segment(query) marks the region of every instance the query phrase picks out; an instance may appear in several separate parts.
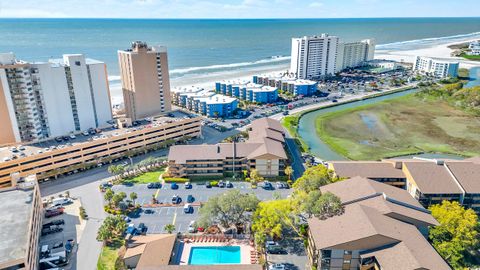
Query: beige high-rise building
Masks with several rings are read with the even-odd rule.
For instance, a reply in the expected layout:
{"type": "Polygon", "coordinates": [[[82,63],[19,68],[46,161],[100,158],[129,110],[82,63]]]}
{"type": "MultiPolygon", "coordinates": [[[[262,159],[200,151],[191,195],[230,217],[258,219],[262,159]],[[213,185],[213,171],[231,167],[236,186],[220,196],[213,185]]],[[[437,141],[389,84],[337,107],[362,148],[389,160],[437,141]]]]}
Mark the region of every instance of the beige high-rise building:
{"type": "Polygon", "coordinates": [[[144,118],[171,111],[170,85],[167,55],[167,51],[165,47],[156,46],[150,47],[144,42],[137,41],[132,43],[131,49],[123,50],[118,51],[119,62],[126,115],[133,120],[144,118]]]}

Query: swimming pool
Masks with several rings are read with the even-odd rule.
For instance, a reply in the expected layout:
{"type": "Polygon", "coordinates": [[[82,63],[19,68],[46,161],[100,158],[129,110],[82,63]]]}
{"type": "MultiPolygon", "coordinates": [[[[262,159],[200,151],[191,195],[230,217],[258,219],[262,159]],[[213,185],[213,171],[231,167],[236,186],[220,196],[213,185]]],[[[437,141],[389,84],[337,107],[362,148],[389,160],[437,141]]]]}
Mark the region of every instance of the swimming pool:
{"type": "Polygon", "coordinates": [[[203,246],[201,247],[192,247],[190,251],[189,261],[188,265],[201,265],[224,264],[239,264],[241,261],[241,257],[240,246],[203,246]]]}

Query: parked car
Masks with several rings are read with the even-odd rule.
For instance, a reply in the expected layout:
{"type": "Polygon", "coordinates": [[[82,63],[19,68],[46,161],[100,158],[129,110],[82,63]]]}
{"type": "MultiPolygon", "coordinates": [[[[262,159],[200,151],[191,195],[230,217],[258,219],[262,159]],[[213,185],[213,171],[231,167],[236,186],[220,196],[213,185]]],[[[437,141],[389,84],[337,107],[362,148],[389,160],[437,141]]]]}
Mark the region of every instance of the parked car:
{"type": "Polygon", "coordinates": [[[147,186],[148,189],[160,189],[161,187],[161,183],[157,182],[153,182],[155,183],[149,183],[147,186]]]}
{"type": "Polygon", "coordinates": [[[266,181],[265,181],[263,185],[263,188],[266,190],[272,190],[274,189],[272,184],[270,182],[266,181]]]}
{"type": "Polygon", "coordinates": [[[181,202],[181,198],[177,195],[174,195],[172,198],[172,203],[175,204],[179,204],[181,202]]]}
{"type": "Polygon", "coordinates": [[[54,220],[45,224],[42,225],[42,228],[47,228],[54,225],[64,225],[65,223],[63,219],[57,219],[59,220],[54,220]]]}
{"type": "Polygon", "coordinates": [[[59,208],[61,209],[47,210],[46,210],[45,214],[45,218],[48,218],[56,216],[63,214],[63,208],[59,208]]]}
{"type": "Polygon", "coordinates": [[[126,234],[135,235],[135,234],[137,230],[134,225],[133,223],[131,224],[129,224],[125,232],[126,234]]]}
{"type": "Polygon", "coordinates": [[[154,210],[152,209],[145,209],[144,212],[146,214],[153,214],[154,212],[154,210]]]}
{"type": "Polygon", "coordinates": [[[71,134],[69,135],[70,139],[74,139],[77,137],[73,134],[71,134]]]}
{"type": "Polygon", "coordinates": [[[218,183],[218,187],[223,188],[225,187],[225,182],[222,181],[224,180],[220,180],[218,183]]]}
{"type": "Polygon", "coordinates": [[[170,185],[172,190],[175,190],[179,188],[178,183],[177,185],[174,181],[174,183],[170,183],[172,184],[170,185]]]}
{"type": "Polygon", "coordinates": [[[284,264],[273,264],[269,266],[269,270],[285,270],[286,268],[284,264]]]}
{"type": "Polygon", "coordinates": [[[206,188],[211,188],[212,187],[210,182],[208,180],[205,184],[206,188]]]}
{"type": "Polygon", "coordinates": [[[284,187],[283,183],[279,182],[276,182],[276,188],[279,189],[283,189],[284,187]]]}
{"type": "Polygon", "coordinates": [[[63,140],[63,138],[61,137],[56,137],[55,140],[57,142],[62,142],[63,140]]]}
{"type": "Polygon", "coordinates": [[[193,207],[189,204],[185,204],[184,209],[183,207],[184,213],[189,214],[189,213],[193,213],[193,207]]]}
{"type": "Polygon", "coordinates": [[[41,231],[41,235],[43,236],[59,232],[62,232],[63,230],[64,229],[59,226],[55,225],[51,226],[47,228],[43,228],[41,231]]]}
{"type": "Polygon", "coordinates": [[[286,252],[283,248],[277,245],[273,246],[268,246],[266,250],[268,254],[285,254],[286,252]]]}
{"type": "Polygon", "coordinates": [[[52,206],[58,206],[65,205],[69,204],[73,202],[71,199],[67,198],[57,198],[52,201],[52,206]]]}
{"type": "Polygon", "coordinates": [[[226,188],[233,188],[233,184],[229,181],[226,181],[226,188]]]}
{"type": "Polygon", "coordinates": [[[59,241],[61,242],[57,242],[53,244],[52,249],[60,248],[63,247],[63,242],[59,241]]]}
{"type": "Polygon", "coordinates": [[[194,202],[195,198],[191,195],[188,195],[187,198],[187,203],[191,203],[194,202]]]}
{"type": "Polygon", "coordinates": [[[148,229],[145,225],[144,223],[140,223],[138,226],[138,233],[141,233],[139,234],[145,235],[148,229]]]}
{"type": "Polygon", "coordinates": [[[186,182],[185,185],[185,189],[192,189],[192,184],[190,182],[186,182]]]}
{"type": "Polygon", "coordinates": [[[188,232],[191,233],[195,233],[196,231],[195,225],[195,221],[193,220],[189,223],[188,232]]]}

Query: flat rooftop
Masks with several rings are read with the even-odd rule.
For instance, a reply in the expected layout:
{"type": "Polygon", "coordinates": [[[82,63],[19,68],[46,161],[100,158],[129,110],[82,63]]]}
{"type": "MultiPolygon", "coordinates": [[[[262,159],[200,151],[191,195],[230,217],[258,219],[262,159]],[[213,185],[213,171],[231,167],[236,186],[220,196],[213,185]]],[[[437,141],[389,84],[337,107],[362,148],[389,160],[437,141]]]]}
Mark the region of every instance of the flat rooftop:
{"type": "MultiPolygon", "coordinates": [[[[154,117],[152,117],[137,121],[137,125],[129,128],[114,128],[112,124],[109,128],[101,128],[101,132],[94,135],[85,136],[79,132],[75,132],[76,138],[67,141],[57,142],[54,138],[44,141],[26,145],[24,145],[25,150],[19,151],[15,153],[11,152],[11,147],[4,147],[0,148],[0,163],[7,162],[3,159],[7,157],[11,159],[16,158],[24,158],[20,155],[25,155],[24,157],[35,155],[39,153],[48,152],[54,149],[62,148],[85,143],[96,140],[119,136],[134,131],[156,127],[161,125],[175,122],[190,118],[196,117],[181,111],[173,111],[168,114],[154,117]]],[[[20,144],[15,147],[18,149],[20,144]]],[[[67,137],[69,134],[65,134],[67,137]]]]}
{"type": "Polygon", "coordinates": [[[10,261],[21,259],[25,257],[26,249],[28,238],[28,229],[30,222],[32,213],[33,203],[34,189],[23,190],[19,189],[5,189],[0,191],[0,223],[2,227],[0,231],[0,264],[10,261]]]}

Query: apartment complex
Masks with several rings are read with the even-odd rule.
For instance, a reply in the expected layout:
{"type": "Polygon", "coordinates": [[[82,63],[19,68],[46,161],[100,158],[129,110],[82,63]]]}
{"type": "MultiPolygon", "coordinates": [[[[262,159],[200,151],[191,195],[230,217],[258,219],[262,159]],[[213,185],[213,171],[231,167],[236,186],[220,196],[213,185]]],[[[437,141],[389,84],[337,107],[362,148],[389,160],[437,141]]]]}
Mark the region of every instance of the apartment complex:
{"type": "Polygon", "coordinates": [[[280,74],[258,75],[253,76],[253,83],[258,84],[274,87],[286,93],[296,96],[302,95],[305,96],[309,96],[313,94],[317,91],[317,82],[315,81],[298,79],[291,73],[286,74],[282,73],[280,74]]]}
{"type": "Polygon", "coordinates": [[[292,38],[290,71],[294,73],[298,79],[317,79],[334,74],[337,70],[336,64],[337,58],[337,51],[339,43],[339,38],[335,36],[331,36],[327,34],[321,34],[323,35],[298,38],[292,38]]]}
{"type": "Polygon", "coordinates": [[[240,173],[244,170],[257,169],[260,175],[267,177],[279,176],[283,174],[287,157],[284,148],[284,130],[279,121],[268,118],[261,118],[251,122],[251,128],[248,133],[248,138],[245,142],[221,143],[213,145],[176,145],[171,147],[168,156],[168,174],[173,177],[212,176],[221,176],[227,174],[231,174],[240,173]]]}
{"type": "Polygon", "coordinates": [[[171,103],[169,73],[166,47],[157,46],[149,47],[146,42],[136,41],[132,43],[130,50],[118,50],[119,63],[126,116],[133,120],[137,120],[171,111],[171,103]]]}
{"type": "Polygon", "coordinates": [[[458,76],[459,63],[441,59],[419,56],[417,56],[413,67],[413,70],[421,73],[430,75],[438,78],[442,78],[451,77],[453,78],[458,76]]]}
{"type": "Polygon", "coordinates": [[[23,142],[34,142],[53,137],[76,133],[90,128],[103,127],[112,119],[112,115],[106,67],[105,63],[87,58],[80,54],[69,54],[63,55],[63,59],[52,59],[44,63],[31,63],[15,59],[14,53],[2,53],[0,57],[0,118],[3,125],[0,135],[0,145],[11,144],[23,142]]]}
{"type": "Polygon", "coordinates": [[[469,55],[480,55],[480,42],[478,39],[477,41],[473,41],[469,43],[469,51],[466,53],[469,55]]]}
{"type": "Polygon", "coordinates": [[[190,117],[180,112],[175,111],[169,114],[173,117],[162,116],[154,117],[149,121],[145,120],[142,125],[134,127],[115,129],[111,128],[105,129],[97,135],[80,136],[65,143],[58,143],[54,141],[50,141],[23,146],[23,150],[16,148],[21,154],[13,154],[9,148],[0,148],[0,186],[10,185],[12,180],[11,174],[18,172],[22,176],[36,174],[39,181],[45,181],[63,174],[82,170],[136,154],[142,153],[166,146],[165,144],[189,138],[194,138],[201,135],[201,117],[190,117]],[[5,157],[9,157],[9,161],[2,161],[5,157]]]}
{"type": "Polygon", "coordinates": [[[191,87],[181,87],[172,89],[172,104],[182,107],[194,112],[211,117],[228,117],[233,115],[238,106],[238,100],[233,97],[220,94],[206,90],[203,88],[193,86],[191,87]]]}
{"type": "Polygon", "coordinates": [[[215,92],[234,97],[251,102],[260,103],[273,103],[277,101],[278,97],[278,91],[277,87],[272,87],[272,86],[253,83],[247,80],[225,80],[220,82],[216,82],[215,87],[215,92]]]}
{"type": "Polygon", "coordinates": [[[14,181],[10,186],[0,189],[0,223],[3,227],[0,231],[0,269],[4,270],[17,269],[34,270],[38,269],[38,255],[39,249],[38,245],[41,229],[43,213],[40,193],[38,185],[34,175],[23,178],[15,174],[14,181]]]}
{"type": "Polygon", "coordinates": [[[297,38],[292,38],[291,59],[290,71],[299,79],[318,79],[332,75],[345,69],[361,66],[364,62],[369,61],[374,59],[375,43],[374,39],[368,39],[356,42],[342,42],[339,37],[333,36],[326,34],[321,34],[320,36],[316,36],[297,38]]]}
{"type": "Polygon", "coordinates": [[[426,159],[384,160],[378,162],[372,161],[334,161],[329,163],[329,169],[333,170],[336,176],[348,178],[356,176],[360,176],[395,186],[401,188],[406,189],[411,196],[419,201],[424,207],[428,207],[433,204],[441,203],[442,200],[452,200],[457,201],[464,206],[480,212],[480,175],[480,160],[477,158],[462,160],[430,160],[426,159]]]}
{"type": "Polygon", "coordinates": [[[336,69],[337,72],[348,68],[352,68],[357,67],[363,65],[366,61],[370,61],[374,59],[375,47],[375,40],[371,39],[362,40],[362,41],[346,43],[340,42],[338,46],[336,69]]]}
{"type": "Polygon", "coordinates": [[[341,181],[321,187],[321,193],[330,192],[339,197],[344,207],[344,213],[340,215],[321,220],[315,217],[308,220],[309,230],[307,253],[311,264],[319,269],[353,269],[372,270],[376,269],[395,270],[427,269],[432,270],[451,269],[430,244],[426,238],[429,226],[435,226],[439,223],[432,217],[429,211],[424,208],[404,190],[366,178],[355,177],[350,179],[341,181]]]}

